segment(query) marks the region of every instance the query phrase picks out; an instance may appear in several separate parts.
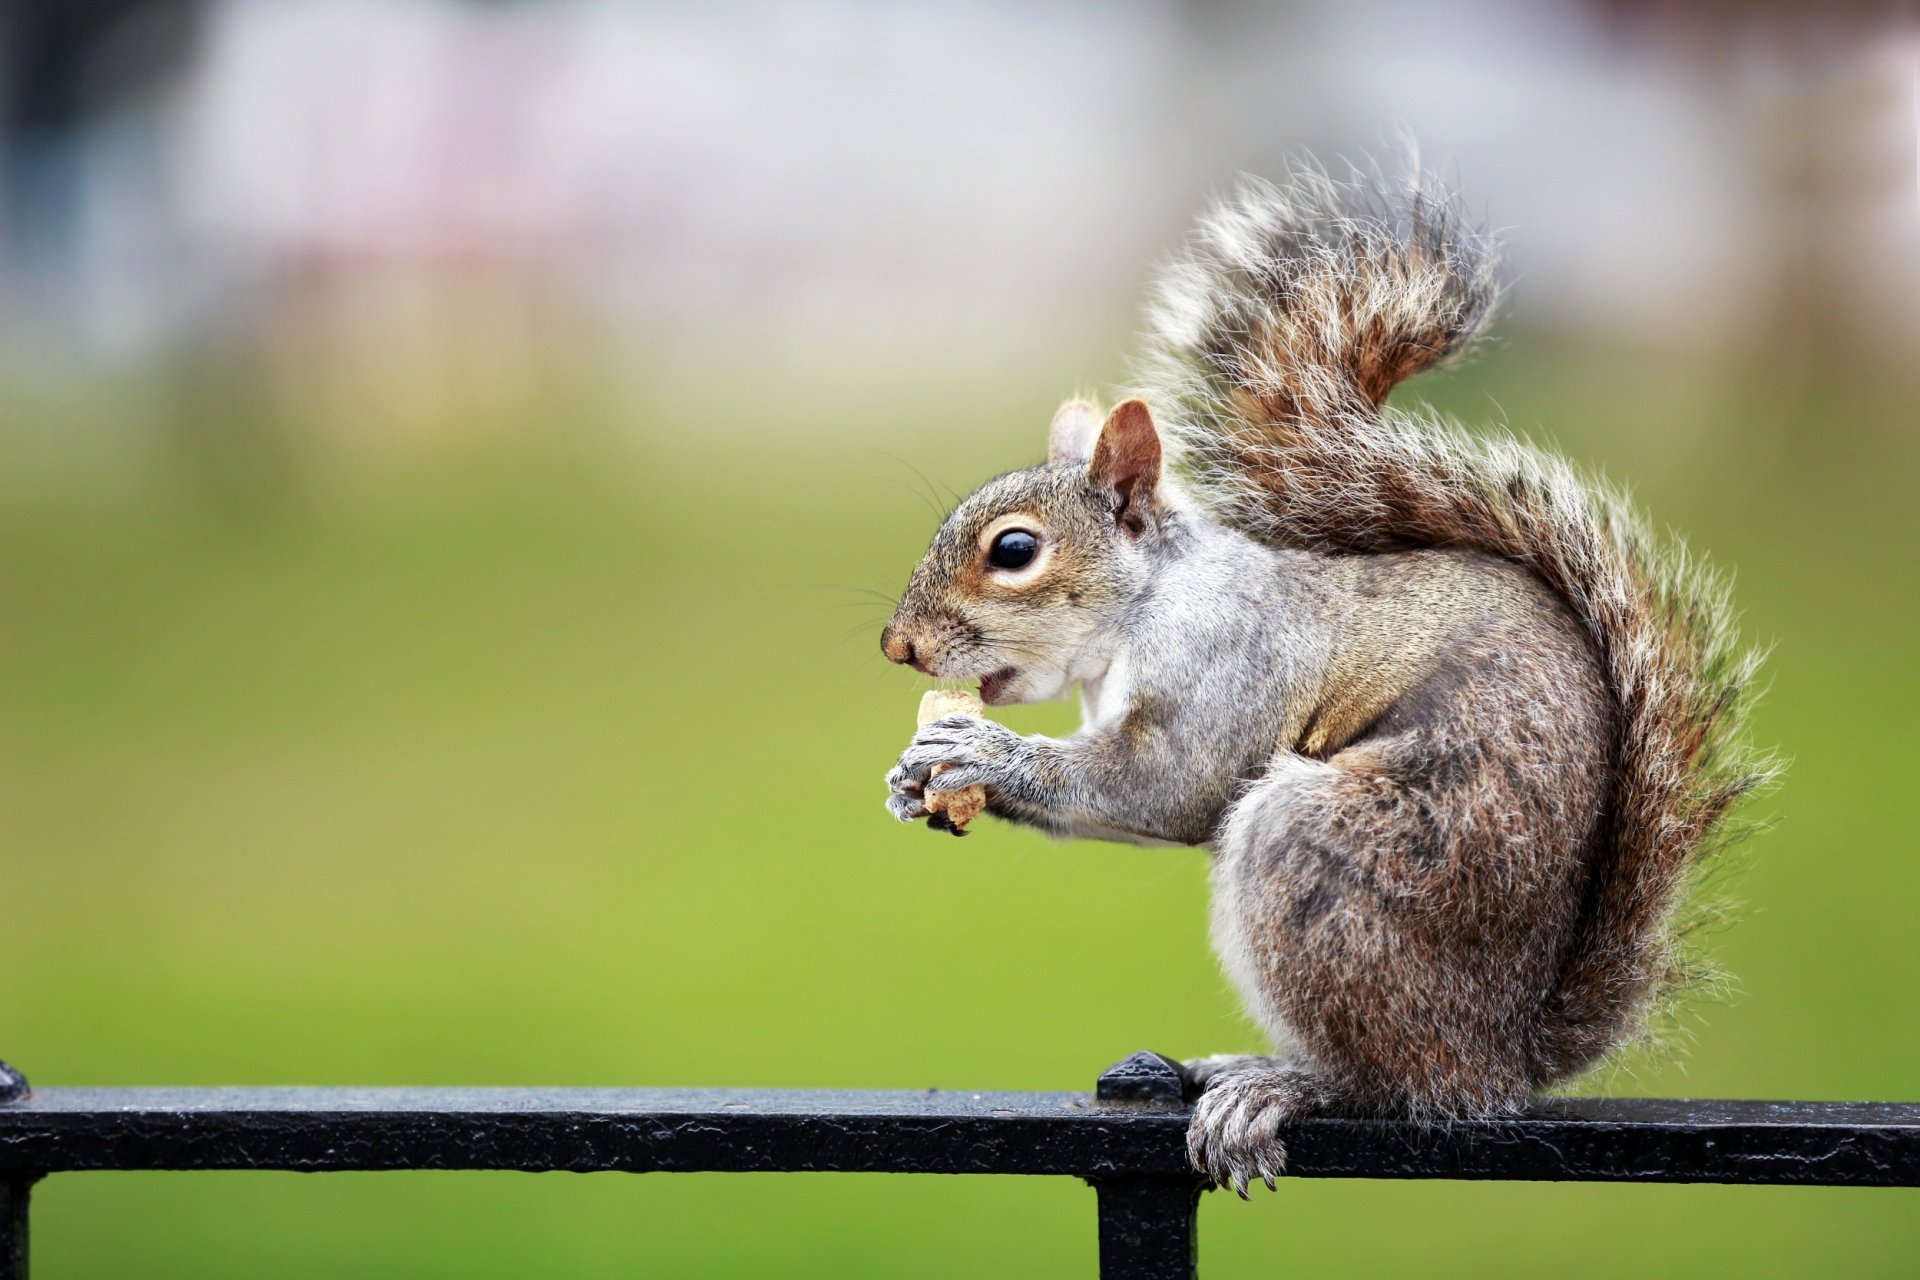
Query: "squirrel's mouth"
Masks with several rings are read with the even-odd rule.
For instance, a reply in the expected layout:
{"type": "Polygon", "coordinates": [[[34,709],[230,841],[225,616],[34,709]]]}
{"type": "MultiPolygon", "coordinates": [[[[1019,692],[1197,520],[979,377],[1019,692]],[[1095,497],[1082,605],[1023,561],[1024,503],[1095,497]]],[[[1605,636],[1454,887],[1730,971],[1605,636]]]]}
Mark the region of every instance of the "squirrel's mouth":
{"type": "Polygon", "coordinates": [[[998,705],[1002,703],[1008,686],[1017,677],[1017,670],[1011,666],[980,677],[980,698],[983,703],[989,705],[998,705]]]}

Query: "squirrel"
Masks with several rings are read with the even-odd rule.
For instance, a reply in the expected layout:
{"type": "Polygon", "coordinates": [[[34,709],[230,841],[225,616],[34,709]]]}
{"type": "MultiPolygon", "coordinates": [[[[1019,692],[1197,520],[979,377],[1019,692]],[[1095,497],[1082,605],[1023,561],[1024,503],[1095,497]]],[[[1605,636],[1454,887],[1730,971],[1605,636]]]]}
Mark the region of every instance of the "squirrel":
{"type": "Polygon", "coordinates": [[[1736,838],[1728,811],[1771,774],[1740,732],[1759,655],[1740,646],[1723,580],[1649,537],[1623,499],[1558,458],[1510,438],[1487,439],[1383,402],[1401,380],[1464,352],[1487,324],[1498,296],[1492,241],[1469,225],[1456,198],[1416,169],[1401,182],[1301,165],[1282,187],[1250,178],[1206,216],[1157,289],[1138,386],[1109,412],[1075,398],[1052,418],[1046,463],[990,479],[945,518],[880,638],[885,657],[942,680],[978,679],[986,705],[1047,701],[1080,686],[1085,723],[1071,737],[1023,736],[982,716],[952,715],[921,728],[887,777],[889,811],[902,822],[931,817],[926,793],[984,786],[988,813],[1058,836],[1203,847],[1212,853],[1211,937],[1224,971],[1275,1048],[1272,1056],[1198,1058],[1184,1068],[1196,1099],[1187,1144],[1197,1172],[1240,1193],[1285,1171],[1284,1125],[1308,1113],[1388,1115],[1435,1123],[1508,1114],[1642,1037],[1651,1010],[1687,978],[1675,913],[1707,855],[1736,838]]]}

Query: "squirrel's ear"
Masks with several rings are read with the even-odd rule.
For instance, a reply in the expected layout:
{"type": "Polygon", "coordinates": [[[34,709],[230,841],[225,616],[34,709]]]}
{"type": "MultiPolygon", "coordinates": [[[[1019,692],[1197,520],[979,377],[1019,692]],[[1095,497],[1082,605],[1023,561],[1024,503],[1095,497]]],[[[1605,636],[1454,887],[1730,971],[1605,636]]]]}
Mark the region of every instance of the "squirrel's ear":
{"type": "Polygon", "coordinates": [[[1158,433],[1146,401],[1136,398],[1119,403],[1102,426],[1089,463],[1089,480],[1097,486],[1110,490],[1117,497],[1116,517],[1123,528],[1135,534],[1143,532],[1151,521],[1161,472],[1162,452],[1158,433]]]}
{"type": "Polygon", "coordinates": [[[1049,433],[1048,462],[1087,461],[1092,455],[1095,440],[1101,428],[1102,418],[1098,405],[1087,399],[1078,398],[1065,402],[1056,412],[1051,423],[1049,433]]]}

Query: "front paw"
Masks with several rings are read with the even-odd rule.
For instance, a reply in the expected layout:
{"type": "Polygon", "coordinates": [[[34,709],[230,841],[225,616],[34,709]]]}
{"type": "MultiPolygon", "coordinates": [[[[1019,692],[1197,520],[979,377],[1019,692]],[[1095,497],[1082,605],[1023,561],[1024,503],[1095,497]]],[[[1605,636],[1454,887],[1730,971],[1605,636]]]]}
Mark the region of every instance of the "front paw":
{"type": "Polygon", "coordinates": [[[886,807],[897,820],[910,821],[931,815],[924,801],[928,791],[957,792],[976,785],[985,787],[990,798],[1003,789],[1010,776],[1010,765],[1018,756],[1022,740],[1008,728],[977,716],[958,714],[936,720],[921,728],[885,779],[890,793],[886,807]]]}

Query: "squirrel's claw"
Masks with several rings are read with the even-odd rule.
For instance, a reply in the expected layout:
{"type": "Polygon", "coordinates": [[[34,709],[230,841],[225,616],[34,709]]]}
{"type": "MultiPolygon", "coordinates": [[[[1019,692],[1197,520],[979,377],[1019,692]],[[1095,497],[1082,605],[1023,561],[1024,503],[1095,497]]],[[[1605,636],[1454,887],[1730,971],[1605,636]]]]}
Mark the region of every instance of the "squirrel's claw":
{"type": "Polygon", "coordinates": [[[896,793],[889,796],[886,803],[889,812],[897,821],[908,822],[930,816],[930,811],[925,807],[922,797],[915,795],[896,793]]]}

